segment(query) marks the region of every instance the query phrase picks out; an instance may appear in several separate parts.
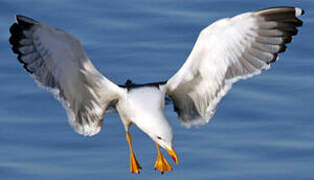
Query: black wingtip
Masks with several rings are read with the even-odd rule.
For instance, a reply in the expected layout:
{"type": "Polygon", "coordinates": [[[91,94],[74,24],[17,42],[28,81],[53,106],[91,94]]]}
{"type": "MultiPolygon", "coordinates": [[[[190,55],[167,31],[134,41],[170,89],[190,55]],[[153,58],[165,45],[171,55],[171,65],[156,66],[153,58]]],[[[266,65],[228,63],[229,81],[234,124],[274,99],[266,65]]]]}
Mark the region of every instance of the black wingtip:
{"type": "Polygon", "coordinates": [[[20,23],[20,22],[24,22],[34,24],[38,23],[39,22],[31,18],[27,17],[26,16],[17,14],[16,16],[16,20],[20,23]]]}
{"type": "Polygon", "coordinates": [[[12,24],[12,25],[9,30],[11,34],[13,34],[21,30],[20,29],[20,28],[17,23],[16,23],[12,24]]]}
{"type": "Polygon", "coordinates": [[[11,35],[9,39],[10,44],[12,44],[12,51],[16,54],[20,53],[19,52],[18,48],[20,47],[19,41],[25,36],[22,34],[22,30],[21,29],[17,23],[15,23],[10,27],[10,31],[11,35]]]}
{"type": "Polygon", "coordinates": [[[23,27],[23,29],[27,29],[26,30],[33,26],[33,25],[38,23],[37,21],[31,18],[21,15],[16,15],[16,20],[18,24],[19,25],[23,27]]]}
{"type": "Polygon", "coordinates": [[[304,15],[305,13],[306,12],[302,9],[301,15],[304,15]]]}
{"type": "Polygon", "coordinates": [[[9,30],[11,34],[9,41],[12,46],[12,49],[13,53],[17,54],[18,56],[17,58],[19,62],[23,64],[24,69],[28,72],[32,74],[34,72],[28,67],[26,62],[24,62],[22,57],[23,55],[19,48],[21,47],[20,41],[25,38],[25,35],[23,33],[24,30],[27,30],[33,26],[33,25],[38,23],[38,22],[30,18],[20,15],[16,15],[16,22],[12,24],[12,25],[9,30]]]}
{"type": "Polygon", "coordinates": [[[285,52],[287,48],[285,44],[282,44],[278,52],[279,53],[285,52]]]}

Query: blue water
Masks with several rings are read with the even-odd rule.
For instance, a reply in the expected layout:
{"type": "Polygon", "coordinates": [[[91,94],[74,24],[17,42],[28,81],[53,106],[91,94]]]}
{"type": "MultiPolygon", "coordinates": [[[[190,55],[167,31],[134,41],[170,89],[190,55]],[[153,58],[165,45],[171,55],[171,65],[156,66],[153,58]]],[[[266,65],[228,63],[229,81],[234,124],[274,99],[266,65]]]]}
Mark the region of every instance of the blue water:
{"type": "MultiPolygon", "coordinates": [[[[313,57],[314,1],[306,0],[299,2],[280,0],[253,1],[199,0],[188,1],[170,0],[94,1],[54,0],[39,1],[1,0],[0,7],[0,179],[23,179],[27,180],[42,179],[195,179],[237,179],[246,180],[283,179],[314,179],[313,169],[314,165],[314,61],[313,57]],[[220,104],[215,115],[209,124],[199,128],[186,129],[180,126],[171,106],[167,106],[165,111],[174,131],[174,146],[179,158],[179,165],[171,164],[175,170],[161,175],[153,169],[157,154],[153,142],[133,125],[131,129],[134,150],[143,169],[141,175],[133,175],[129,173],[129,152],[122,124],[117,114],[105,115],[103,131],[94,137],[84,137],[75,133],[68,124],[66,114],[62,107],[50,93],[38,88],[31,78],[23,69],[10,50],[8,30],[15,14],[22,14],[66,30],[81,40],[89,56],[98,69],[111,80],[117,83],[123,83],[127,78],[139,83],[164,80],[172,76],[182,64],[192,48],[200,30],[217,19],[267,7],[284,5],[298,6],[305,9],[304,24],[294,42],[288,45],[288,49],[272,67],[269,71],[248,80],[237,83],[220,104]]],[[[171,158],[166,156],[170,163],[171,158]]]]}

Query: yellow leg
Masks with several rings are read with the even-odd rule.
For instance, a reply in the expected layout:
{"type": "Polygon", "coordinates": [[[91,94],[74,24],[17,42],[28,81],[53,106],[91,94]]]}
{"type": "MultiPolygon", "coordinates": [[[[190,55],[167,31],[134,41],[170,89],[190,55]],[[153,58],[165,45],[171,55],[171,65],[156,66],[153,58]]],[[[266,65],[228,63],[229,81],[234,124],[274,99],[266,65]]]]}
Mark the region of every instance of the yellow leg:
{"type": "Polygon", "coordinates": [[[135,173],[140,174],[139,168],[140,169],[142,169],[140,165],[136,159],[135,155],[132,148],[131,142],[131,138],[129,132],[128,131],[126,135],[126,139],[127,139],[130,151],[130,171],[131,173],[135,173]]]}
{"type": "Polygon", "coordinates": [[[168,162],[167,161],[162,154],[159,148],[159,145],[156,143],[158,154],[157,159],[155,165],[155,169],[160,171],[162,174],[166,171],[171,171],[172,169],[168,162]]]}

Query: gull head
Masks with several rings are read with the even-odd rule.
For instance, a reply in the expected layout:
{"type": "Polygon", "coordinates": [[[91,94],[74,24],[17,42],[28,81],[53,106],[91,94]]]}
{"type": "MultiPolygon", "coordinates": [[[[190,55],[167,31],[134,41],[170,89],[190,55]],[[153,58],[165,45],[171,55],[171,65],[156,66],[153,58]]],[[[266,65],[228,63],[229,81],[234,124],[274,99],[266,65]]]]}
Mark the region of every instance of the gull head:
{"type": "Polygon", "coordinates": [[[158,120],[148,121],[151,123],[147,123],[141,124],[143,125],[138,127],[144,132],[156,143],[167,151],[172,158],[177,164],[178,160],[178,159],[173,147],[172,144],[173,135],[172,130],[169,124],[166,120],[165,118],[158,118],[158,120]]]}

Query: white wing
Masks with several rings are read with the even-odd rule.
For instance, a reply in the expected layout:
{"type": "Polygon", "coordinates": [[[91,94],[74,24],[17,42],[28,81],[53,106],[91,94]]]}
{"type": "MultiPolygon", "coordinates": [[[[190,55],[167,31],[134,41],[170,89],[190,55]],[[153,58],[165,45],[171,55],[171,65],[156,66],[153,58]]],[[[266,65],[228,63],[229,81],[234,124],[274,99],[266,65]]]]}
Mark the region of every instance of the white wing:
{"type": "Polygon", "coordinates": [[[48,88],[62,103],[67,112],[68,118],[71,125],[78,133],[91,136],[96,134],[101,130],[103,115],[108,105],[118,99],[121,93],[121,89],[98,72],[85,53],[79,41],[66,32],[38,22],[32,19],[18,15],[16,18],[18,23],[14,23],[10,29],[11,34],[10,42],[13,46],[13,52],[17,54],[20,62],[24,64],[24,67],[39,84],[40,86],[48,88]]]}
{"type": "Polygon", "coordinates": [[[193,49],[186,61],[179,71],[167,81],[167,93],[172,99],[174,103],[174,108],[183,124],[188,127],[192,125],[202,125],[209,121],[215,111],[216,106],[220,100],[228,91],[231,87],[233,83],[240,79],[245,79],[260,73],[262,69],[269,69],[269,64],[277,59],[277,54],[284,51],[286,47],[285,44],[290,42],[292,36],[297,34],[297,27],[302,25],[302,21],[296,18],[304,13],[302,9],[291,7],[279,7],[241,14],[232,18],[228,18],[217,21],[201,31],[193,49]]]}

